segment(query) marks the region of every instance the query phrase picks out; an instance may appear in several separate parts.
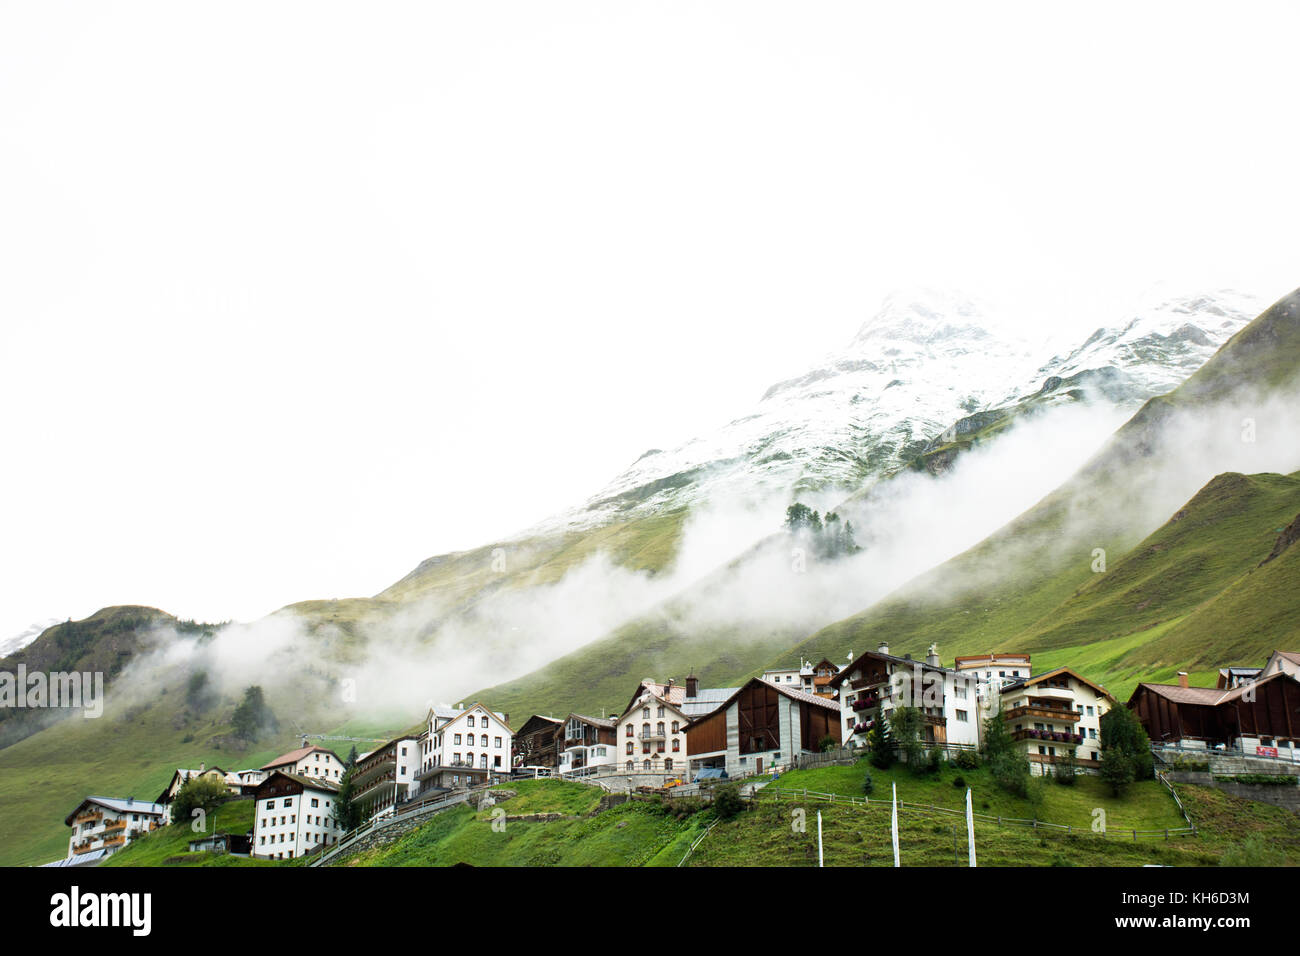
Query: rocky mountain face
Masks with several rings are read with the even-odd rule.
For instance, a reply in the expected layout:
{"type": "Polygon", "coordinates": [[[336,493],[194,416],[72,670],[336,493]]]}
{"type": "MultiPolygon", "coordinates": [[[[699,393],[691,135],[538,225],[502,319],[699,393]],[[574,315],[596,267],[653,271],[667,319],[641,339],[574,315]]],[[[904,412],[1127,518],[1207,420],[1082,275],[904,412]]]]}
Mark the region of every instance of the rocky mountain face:
{"type": "MultiPolygon", "coordinates": [[[[589,527],[714,500],[854,490],[938,450],[1026,412],[1063,402],[1104,402],[1135,409],[1148,398],[1172,390],[1261,310],[1253,297],[1221,291],[1169,300],[1141,308],[1099,328],[1082,342],[1055,349],[1026,335],[1007,333],[999,317],[970,299],[932,292],[891,296],[844,348],[801,375],[772,385],[749,413],[672,450],[652,449],[581,506],[553,518],[529,532],[589,527]]],[[[925,462],[942,468],[947,455],[925,462]]]]}

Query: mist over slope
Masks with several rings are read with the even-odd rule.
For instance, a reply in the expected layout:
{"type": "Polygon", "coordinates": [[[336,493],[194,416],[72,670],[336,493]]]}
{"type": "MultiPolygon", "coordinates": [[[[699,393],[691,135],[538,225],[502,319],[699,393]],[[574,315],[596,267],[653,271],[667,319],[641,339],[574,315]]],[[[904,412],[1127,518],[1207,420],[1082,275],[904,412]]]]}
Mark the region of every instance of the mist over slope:
{"type": "Polygon", "coordinates": [[[1081,344],[1009,329],[990,308],[954,293],[925,290],[892,295],[846,346],[801,375],[773,384],[749,412],[674,449],[652,449],[583,505],[540,524],[536,530],[589,526],[624,517],[737,498],[848,492],[893,473],[926,450],[945,430],[1036,398],[1036,406],[1087,400],[1129,409],[1176,386],[1260,310],[1253,298],[1225,290],[1152,302],[1097,329],[1081,344]]]}
{"type": "MultiPolygon", "coordinates": [[[[1300,291],[1279,301],[1229,341],[1214,357],[1172,393],[1149,400],[1069,481],[975,547],[908,582],[879,603],[817,632],[795,650],[814,658],[848,644],[885,640],[902,651],[917,652],[936,640],[946,655],[1001,650],[1063,650],[1064,644],[1128,639],[1106,663],[1111,673],[1130,676],[1139,665],[1170,672],[1178,666],[1205,669],[1222,653],[1259,657],[1279,635],[1278,628],[1240,640],[1206,640],[1202,623],[1197,641],[1184,643],[1197,616],[1186,603],[1192,594],[1212,595],[1229,584],[1212,565],[1225,559],[1242,574],[1267,556],[1293,498],[1282,499],[1275,511],[1253,515],[1248,547],[1241,551],[1241,530],[1220,513],[1198,559],[1185,550],[1184,583],[1159,602],[1141,589],[1107,593],[1108,576],[1132,572],[1128,552],[1180,512],[1195,513],[1227,491],[1234,508],[1245,508],[1252,491],[1274,480],[1258,473],[1289,475],[1300,468],[1300,449],[1295,410],[1300,404],[1300,298],[1300,291]],[[1217,476],[1226,471],[1258,476],[1250,479],[1217,476]],[[1182,613],[1194,613],[1187,624],[1172,625],[1182,613]],[[1165,624],[1173,629],[1159,635],[1147,633],[1165,624]],[[1152,653],[1139,648],[1155,636],[1152,653]]],[[[1281,579],[1286,566],[1256,579],[1281,579]]],[[[1220,616],[1227,636],[1241,632],[1220,616]]]]}
{"type": "MultiPolygon", "coordinates": [[[[1089,529],[1076,543],[1102,539],[1117,561],[1126,545],[1167,518],[1168,474],[1137,481],[1117,463],[1148,458],[1182,426],[1166,410],[1199,395],[1216,404],[1229,383],[1254,376],[1255,342],[1278,343],[1287,336],[1254,323],[1218,353],[1229,357],[1198,372],[1183,398],[1147,399],[1172,377],[1179,380],[1244,320],[1220,301],[1202,296],[1107,327],[1080,344],[1032,358],[976,326],[964,305],[947,318],[934,308],[894,301],[853,340],[857,356],[771,388],[757,411],[713,436],[722,458],[692,442],[678,458],[701,466],[685,476],[651,454],[587,506],[512,540],[428,560],[384,592],[371,598],[300,602],[262,620],[188,632],[179,622],[149,625],[149,640],[130,645],[117,663],[103,720],[62,720],[0,750],[0,861],[35,862],[66,839],[48,806],[77,800],[88,788],[145,795],[172,764],[250,765],[294,744],[298,733],[348,732],[378,738],[406,728],[428,704],[481,697],[520,720],[530,713],[617,709],[637,679],[697,673],[708,685],[731,685],[772,661],[859,651],[875,638],[876,621],[861,623],[862,610],[903,604],[936,626],[946,656],[960,649],[954,635],[986,637],[1038,619],[1032,608],[971,631],[969,595],[983,588],[992,607],[1041,594],[1047,611],[1088,580],[1060,575],[1016,580],[984,561],[915,591],[930,569],[997,545],[995,560],[1052,565],[1064,527],[1089,529]],[[795,497],[822,510],[837,508],[856,525],[861,552],[829,560],[781,531],[784,509],[795,497]],[[252,742],[233,737],[230,717],[245,687],[263,685],[279,725],[252,742]],[[1105,509],[1067,489],[1080,482],[1092,495],[1118,494],[1125,507],[1105,509]],[[1022,513],[1035,501],[1048,502],[1051,521],[1027,520],[1022,513]],[[937,609],[957,600],[951,623],[937,609]]],[[[1285,430],[1267,396],[1258,395],[1254,407],[1264,453],[1285,430]]],[[[9,660],[54,661],[57,633],[48,631],[9,660]]],[[[1207,468],[1220,454],[1200,423],[1185,438],[1207,468]]],[[[1246,472],[1278,469],[1252,459],[1225,466],[1246,472]]],[[[911,619],[896,642],[924,646],[911,619]]],[[[1273,563],[1275,578],[1294,565],[1285,555],[1273,563]]]]}

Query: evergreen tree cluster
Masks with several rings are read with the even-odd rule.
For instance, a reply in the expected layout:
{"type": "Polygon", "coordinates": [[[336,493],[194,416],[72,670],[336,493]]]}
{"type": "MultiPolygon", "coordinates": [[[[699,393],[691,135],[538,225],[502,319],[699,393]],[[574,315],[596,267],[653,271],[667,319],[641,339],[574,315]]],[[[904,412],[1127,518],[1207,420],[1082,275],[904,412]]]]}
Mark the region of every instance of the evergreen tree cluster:
{"type": "Polygon", "coordinates": [[[856,533],[850,520],[843,520],[836,512],[828,512],[824,519],[819,512],[797,502],[787,507],[785,527],[789,533],[809,538],[812,542],[814,553],[823,558],[835,558],[855,553],[861,550],[856,543],[856,533]]]}

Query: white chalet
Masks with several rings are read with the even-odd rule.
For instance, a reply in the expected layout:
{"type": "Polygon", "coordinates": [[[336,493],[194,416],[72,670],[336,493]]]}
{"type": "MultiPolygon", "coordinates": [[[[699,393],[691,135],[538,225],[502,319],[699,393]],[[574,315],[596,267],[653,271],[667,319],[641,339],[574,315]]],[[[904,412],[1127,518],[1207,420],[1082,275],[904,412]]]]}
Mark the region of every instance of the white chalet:
{"type": "Polygon", "coordinates": [[[86,797],[65,820],[65,824],[72,828],[66,860],[75,865],[94,863],[129,844],[131,840],[165,824],[166,808],[160,804],[135,800],[129,797],[124,799],[98,796],[86,797]]]}
{"type": "Polygon", "coordinates": [[[337,843],[343,832],[337,818],[338,786],[322,779],[274,770],[255,790],[255,814],[251,853],[255,857],[278,859],[293,859],[337,843]]]}
{"type": "Polygon", "coordinates": [[[839,690],[843,739],[859,746],[866,744],[866,736],[881,717],[886,718],[897,707],[914,707],[921,710],[925,745],[976,747],[980,741],[981,704],[975,675],[941,667],[936,647],[932,644],[925,661],[890,655],[887,644],[882,643],[877,651],[863,654],[830,679],[828,687],[839,690]]]}

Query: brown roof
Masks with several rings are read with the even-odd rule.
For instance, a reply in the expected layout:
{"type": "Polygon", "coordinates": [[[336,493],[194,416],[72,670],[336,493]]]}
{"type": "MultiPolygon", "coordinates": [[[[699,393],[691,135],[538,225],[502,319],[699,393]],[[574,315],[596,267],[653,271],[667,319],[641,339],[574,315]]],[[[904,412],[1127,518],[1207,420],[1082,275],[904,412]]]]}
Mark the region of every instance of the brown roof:
{"type": "Polygon", "coordinates": [[[1295,652],[1275,651],[1277,655],[1293,663],[1300,664],[1300,653],[1295,652]]]}
{"type": "Polygon", "coordinates": [[[1145,688],[1158,695],[1176,703],[1212,706],[1218,703],[1225,694],[1225,690],[1217,688],[1197,687],[1189,687],[1185,688],[1178,685],[1171,685],[1148,683],[1139,683],[1139,688],[1145,688]]]}
{"type": "Polygon", "coordinates": [[[285,753],[258,769],[268,770],[288,764],[295,763],[314,752],[329,753],[342,763],[343,761],[334,752],[326,748],[314,746],[308,746],[285,753]]]}
{"type": "Polygon", "coordinates": [[[275,771],[258,785],[258,793],[267,784],[277,776],[283,776],[300,784],[305,788],[331,793],[336,793],[340,790],[340,786],[324,779],[281,771],[275,771]]]}

